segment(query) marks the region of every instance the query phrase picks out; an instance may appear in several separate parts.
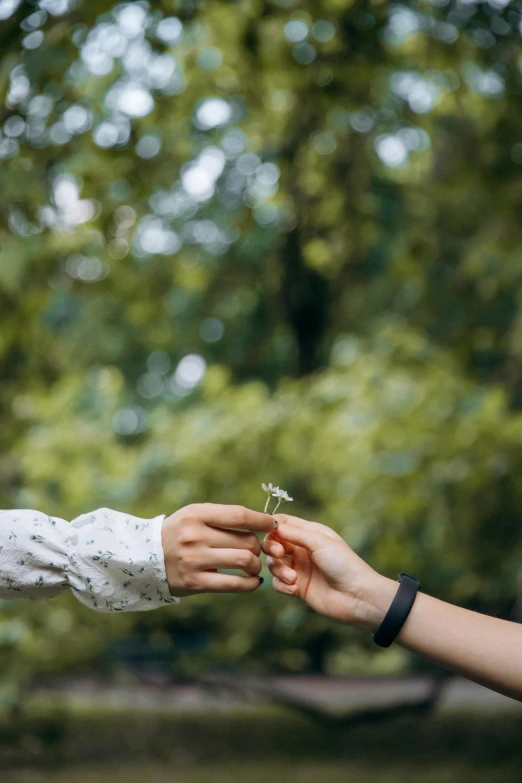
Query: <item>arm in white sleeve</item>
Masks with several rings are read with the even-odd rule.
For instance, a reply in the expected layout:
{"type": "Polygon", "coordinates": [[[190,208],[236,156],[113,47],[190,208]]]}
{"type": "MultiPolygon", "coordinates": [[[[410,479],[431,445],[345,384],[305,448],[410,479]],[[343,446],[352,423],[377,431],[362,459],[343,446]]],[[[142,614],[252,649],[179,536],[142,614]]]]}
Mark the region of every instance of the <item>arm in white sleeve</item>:
{"type": "Polygon", "coordinates": [[[78,517],[70,523],[59,518],[50,517],[38,511],[24,510],[0,511],[0,599],[35,598],[50,598],[70,588],[79,601],[100,612],[132,611],[146,610],[179,602],[169,591],[165,569],[161,532],[164,516],[144,519],[104,508],[78,517]]]}

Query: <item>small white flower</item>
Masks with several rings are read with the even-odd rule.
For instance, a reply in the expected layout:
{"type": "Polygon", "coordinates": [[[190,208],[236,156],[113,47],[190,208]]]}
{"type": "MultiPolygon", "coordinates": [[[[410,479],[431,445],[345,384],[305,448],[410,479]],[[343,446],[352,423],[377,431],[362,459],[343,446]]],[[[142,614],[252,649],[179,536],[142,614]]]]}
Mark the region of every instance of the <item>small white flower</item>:
{"type": "Polygon", "coordinates": [[[275,514],[277,510],[282,502],[292,502],[292,499],[286,491],[278,487],[273,486],[271,482],[268,485],[263,483],[262,488],[267,495],[267,500],[264,508],[265,513],[270,513],[275,514]],[[269,512],[269,505],[272,497],[277,500],[277,504],[272,512],[269,512]]]}
{"type": "Polygon", "coordinates": [[[279,498],[284,501],[288,502],[292,502],[293,500],[285,490],[276,487],[272,493],[272,496],[275,497],[279,498]]]}

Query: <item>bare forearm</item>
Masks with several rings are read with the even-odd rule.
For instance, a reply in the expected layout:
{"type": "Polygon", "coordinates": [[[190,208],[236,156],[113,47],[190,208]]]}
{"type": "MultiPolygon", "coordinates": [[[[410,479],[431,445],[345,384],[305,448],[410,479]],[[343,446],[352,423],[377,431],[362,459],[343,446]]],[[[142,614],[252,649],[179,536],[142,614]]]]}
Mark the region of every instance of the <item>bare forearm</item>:
{"type": "MultiPolygon", "coordinates": [[[[478,683],[518,700],[522,700],[522,626],[517,624],[473,612],[444,602],[420,592],[396,642],[408,650],[427,658],[478,683]]],[[[389,606],[397,589],[397,583],[387,579],[382,586],[380,603],[389,606]]]]}
{"type": "MultiPolygon", "coordinates": [[[[284,515],[278,515],[279,529],[265,540],[262,548],[268,556],[268,565],[274,577],[274,585],[278,592],[301,597],[312,608],[325,615],[363,630],[375,632],[382,622],[399,587],[397,582],[379,575],[366,563],[335,533],[324,525],[284,515]]],[[[399,645],[496,691],[522,701],[522,626],[462,609],[419,592],[409,615],[396,640],[399,645]]]]}

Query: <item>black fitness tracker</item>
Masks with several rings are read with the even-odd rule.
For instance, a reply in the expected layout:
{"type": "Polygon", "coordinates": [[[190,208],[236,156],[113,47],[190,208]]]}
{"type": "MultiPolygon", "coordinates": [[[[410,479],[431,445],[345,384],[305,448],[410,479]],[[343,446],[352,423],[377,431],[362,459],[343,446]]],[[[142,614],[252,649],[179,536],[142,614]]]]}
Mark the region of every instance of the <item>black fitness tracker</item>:
{"type": "Polygon", "coordinates": [[[413,577],[404,573],[398,575],[399,587],[387,613],[377,631],[373,634],[373,638],[376,644],[382,647],[389,647],[398,635],[408,616],[415,600],[418,591],[421,585],[419,581],[413,577]]]}

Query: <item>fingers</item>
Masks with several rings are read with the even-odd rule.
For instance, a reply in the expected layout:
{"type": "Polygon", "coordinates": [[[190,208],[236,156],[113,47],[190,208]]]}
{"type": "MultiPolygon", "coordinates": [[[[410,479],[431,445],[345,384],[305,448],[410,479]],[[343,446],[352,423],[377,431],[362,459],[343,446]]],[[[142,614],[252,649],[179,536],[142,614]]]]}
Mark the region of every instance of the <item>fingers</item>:
{"type": "Polygon", "coordinates": [[[262,582],[260,577],[256,576],[238,576],[209,571],[201,573],[198,580],[198,592],[226,593],[237,593],[252,592],[258,588],[262,582]]]}
{"type": "Polygon", "coordinates": [[[217,528],[207,527],[205,538],[207,545],[212,548],[231,549],[244,549],[249,550],[258,556],[261,552],[261,543],[255,534],[250,532],[226,530],[217,528]]]}
{"type": "Polygon", "coordinates": [[[260,512],[254,511],[242,506],[236,505],[222,505],[206,503],[197,505],[193,507],[207,525],[213,527],[253,531],[270,532],[277,528],[277,524],[271,515],[260,512]]]}
{"type": "Polygon", "coordinates": [[[292,559],[289,556],[283,559],[275,559],[271,557],[267,557],[267,565],[270,571],[273,576],[288,584],[293,584],[297,582],[297,572],[291,567],[292,563],[292,559]]]}
{"type": "Polygon", "coordinates": [[[282,581],[278,577],[274,577],[272,582],[273,586],[278,592],[289,595],[297,595],[298,591],[297,584],[288,584],[282,581]]]}
{"type": "Polygon", "coordinates": [[[210,569],[237,569],[242,570],[251,575],[257,576],[262,571],[262,565],[260,559],[254,553],[247,549],[209,549],[207,553],[209,555],[205,559],[205,570],[210,569]]]}
{"type": "Polygon", "coordinates": [[[316,522],[303,519],[295,516],[284,514],[276,514],[275,519],[281,524],[288,524],[295,527],[318,533],[337,540],[343,540],[333,529],[325,525],[316,522]]]}
{"type": "MultiPolygon", "coordinates": [[[[282,558],[285,554],[285,542],[279,539],[277,532],[266,535],[262,545],[262,550],[265,554],[274,558],[282,558]]],[[[288,547],[294,548],[292,544],[288,544],[288,547]]]]}
{"type": "MultiPolygon", "coordinates": [[[[323,527],[314,523],[283,515],[278,515],[279,526],[278,535],[278,539],[285,542],[285,547],[287,542],[291,544],[303,547],[311,553],[323,547],[328,543],[331,544],[332,537],[327,535],[320,529],[323,527]],[[298,524],[293,523],[296,519],[298,524]]],[[[335,533],[334,538],[338,538],[335,533]]]]}

